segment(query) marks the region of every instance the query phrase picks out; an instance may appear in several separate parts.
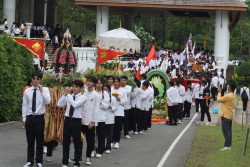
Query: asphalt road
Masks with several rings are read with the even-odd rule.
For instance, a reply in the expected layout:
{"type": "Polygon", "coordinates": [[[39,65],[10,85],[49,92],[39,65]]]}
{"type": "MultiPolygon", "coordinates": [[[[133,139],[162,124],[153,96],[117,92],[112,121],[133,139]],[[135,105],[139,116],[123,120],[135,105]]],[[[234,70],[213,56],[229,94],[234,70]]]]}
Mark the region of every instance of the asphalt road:
{"type": "MultiPolygon", "coordinates": [[[[181,132],[188,124],[191,120],[183,120],[183,124],[176,126],[168,126],[165,124],[153,124],[152,129],[142,135],[130,135],[132,139],[126,139],[122,136],[119,149],[115,149],[111,150],[111,154],[106,154],[104,153],[102,158],[92,158],[92,167],[155,167],[158,165],[162,158],[173,142],[181,132]]],[[[9,124],[0,126],[0,167],[21,167],[26,164],[27,154],[27,145],[25,131],[22,127],[21,122],[16,122],[9,124]]],[[[171,167],[169,166],[181,167],[183,163],[191,151],[194,135],[198,127],[195,123],[199,120],[201,114],[199,114],[189,128],[178,142],[164,164],[164,167],[171,167]]],[[[53,152],[52,162],[46,162],[44,153],[44,160],[43,167],[58,167],[62,166],[62,145],[58,145],[58,149],[53,152]]],[[[85,162],[86,142],[84,142],[83,155],[83,162],[80,166],[86,166],[85,162]]],[[[195,107],[192,107],[191,112],[191,119],[195,113],[195,107]]],[[[71,149],[70,156],[73,157],[73,145],[71,145],[71,149]]],[[[73,163],[68,166],[73,166],[73,163]]]]}

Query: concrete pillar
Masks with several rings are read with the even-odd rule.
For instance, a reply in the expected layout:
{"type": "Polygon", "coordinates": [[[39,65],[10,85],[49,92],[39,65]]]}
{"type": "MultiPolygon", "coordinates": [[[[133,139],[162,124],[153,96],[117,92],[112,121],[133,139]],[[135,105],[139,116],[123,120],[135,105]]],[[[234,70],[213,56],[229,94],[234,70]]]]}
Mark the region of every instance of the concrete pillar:
{"type": "Polygon", "coordinates": [[[3,18],[4,20],[7,16],[8,28],[11,29],[11,24],[12,26],[13,22],[15,22],[15,16],[16,4],[16,0],[3,0],[3,18]]]}
{"type": "Polygon", "coordinates": [[[129,31],[133,31],[133,15],[124,15],[123,24],[123,28],[129,30],[129,31]]]}
{"type": "Polygon", "coordinates": [[[46,25],[47,15],[47,1],[45,0],[44,7],[44,20],[43,24],[46,25]]]}
{"type": "Polygon", "coordinates": [[[55,27],[56,25],[56,16],[57,4],[57,0],[47,0],[47,23],[51,28],[51,26],[55,27]]]}
{"type": "Polygon", "coordinates": [[[229,51],[230,33],[228,28],[229,22],[228,11],[216,11],[215,24],[215,35],[214,50],[214,54],[217,58],[217,64],[216,68],[219,69],[224,68],[225,72],[228,64],[229,55],[229,51]]]}
{"type": "Polygon", "coordinates": [[[109,7],[107,6],[97,6],[96,21],[96,37],[97,39],[99,35],[108,31],[109,29],[109,7]]]}
{"type": "Polygon", "coordinates": [[[45,0],[35,0],[34,3],[34,21],[35,23],[39,23],[43,24],[44,22],[44,6],[45,0]]]}
{"type": "Polygon", "coordinates": [[[34,26],[34,4],[35,4],[34,0],[31,0],[31,18],[30,22],[33,23],[34,26]]]}
{"type": "Polygon", "coordinates": [[[19,21],[17,22],[21,23],[22,21],[26,22],[30,22],[31,20],[31,0],[20,0],[19,3],[19,21]]]}
{"type": "Polygon", "coordinates": [[[30,38],[30,28],[31,30],[32,23],[27,23],[26,21],[25,25],[26,23],[26,36],[29,40],[30,38]]]}

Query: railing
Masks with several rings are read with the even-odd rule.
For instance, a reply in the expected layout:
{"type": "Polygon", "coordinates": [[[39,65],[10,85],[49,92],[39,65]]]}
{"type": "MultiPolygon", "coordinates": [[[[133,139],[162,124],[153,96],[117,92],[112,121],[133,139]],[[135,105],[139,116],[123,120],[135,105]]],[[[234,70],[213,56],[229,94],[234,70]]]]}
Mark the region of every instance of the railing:
{"type": "Polygon", "coordinates": [[[90,61],[97,56],[97,48],[89,47],[73,47],[73,51],[74,51],[79,62],[83,61],[84,62],[90,61]]]}

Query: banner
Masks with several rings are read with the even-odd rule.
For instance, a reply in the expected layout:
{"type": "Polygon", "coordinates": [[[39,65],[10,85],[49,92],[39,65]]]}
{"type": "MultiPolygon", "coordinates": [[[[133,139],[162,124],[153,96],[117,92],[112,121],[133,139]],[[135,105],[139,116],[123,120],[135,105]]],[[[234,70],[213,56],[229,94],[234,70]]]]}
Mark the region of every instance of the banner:
{"type": "Polygon", "coordinates": [[[192,69],[194,70],[198,70],[196,71],[202,72],[203,66],[197,64],[193,64],[192,69]]]}
{"type": "Polygon", "coordinates": [[[25,47],[33,53],[39,57],[44,61],[44,41],[31,40],[25,39],[19,39],[11,38],[15,41],[21,45],[25,47]]]}
{"type": "Polygon", "coordinates": [[[99,65],[109,60],[118,56],[122,56],[123,55],[127,53],[123,52],[114,51],[110,49],[98,49],[98,65],[99,65]]]}
{"type": "Polygon", "coordinates": [[[189,59],[188,62],[191,63],[195,63],[195,59],[189,59]]]}

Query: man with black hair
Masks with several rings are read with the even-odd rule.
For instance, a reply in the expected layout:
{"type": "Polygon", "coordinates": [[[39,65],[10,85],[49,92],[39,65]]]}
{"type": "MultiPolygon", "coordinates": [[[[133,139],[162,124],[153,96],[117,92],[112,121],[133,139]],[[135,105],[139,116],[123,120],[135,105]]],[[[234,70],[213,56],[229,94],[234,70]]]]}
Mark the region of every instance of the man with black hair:
{"type": "Polygon", "coordinates": [[[29,167],[33,166],[34,162],[34,157],[36,157],[36,162],[38,167],[42,167],[43,157],[43,150],[44,132],[44,128],[45,124],[44,117],[45,111],[46,113],[45,105],[50,103],[51,99],[49,90],[47,87],[43,87],[40,83],[42,79],[42,74],[37,71],[36,71],[32,73],[32,87],[29,88],[25,90],[23,97],[22,111],[23,125],[25,127],[28,146],[27,159],[27,164],[23,166],[25,167],[29,167]],[[36,142],[36,156],[34,156],[34,152],[35,140],[36,142]]]}
{"type": "Polygon", "coordinates": [[[222,105],[220,111],[219,116],[221,116],[222,128],[222,130],[225,140],[224,148],[220,149],[220,151],[229,150],[231,149],[232,137],[232,121],[234,113],[234,109],[235,105],[236,97],[234,94],[234,91],[237,86],[236,85],[233,81],[229,84],[228,91],[229,89],[229,94],[227,94],[222,97],[221,96],[222,89],[219,86],[218,90],[218,94],[217,101],[222,103],[222,105]]]}
{"type": "Polygon", "coordinates": [[[67,167],[69,162],[69,151],[70,141],[71,135],[73,138],[75,153],[74,166],[80,166],[79,162],[81,158],[81,129],[82,111],[85,104],[87,100],[87,98],[81,94],[81,90],[83,89],[83,82],[80,80],[75,80],[72,87],[73,93],[71,96],[69,93],[69,89],[71,88],[67,87],[65,88],[65,92],[58,102],[58,107],[63,107],[67,104],[66,112],[65,110],[65,115],[66,117],[64,122],[63,137],[63,157],[62,164],[63,162],[63,167],[67,167]]]}
{"type": "Polygon", "coordinates": [[[140,89],[142,87],[142,83],[147,79],[147,77],[145,73],[141,75],[141,86],[140,89]]]}
{"type": "Polygon", "coordinates": [[[179,94],[178,90],[174,87],[174,82],[172,81],[169,82],[170,87],[167,91],[167,95],[168,101],[167,103],[168,107],[169,119],[169,123],[168,125],[176,125],[177,127],[177,117],[176,115],[178,102],[179,94]],[[173,124],[172,120],[174,119],[174,124],[173,124]]]}

